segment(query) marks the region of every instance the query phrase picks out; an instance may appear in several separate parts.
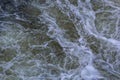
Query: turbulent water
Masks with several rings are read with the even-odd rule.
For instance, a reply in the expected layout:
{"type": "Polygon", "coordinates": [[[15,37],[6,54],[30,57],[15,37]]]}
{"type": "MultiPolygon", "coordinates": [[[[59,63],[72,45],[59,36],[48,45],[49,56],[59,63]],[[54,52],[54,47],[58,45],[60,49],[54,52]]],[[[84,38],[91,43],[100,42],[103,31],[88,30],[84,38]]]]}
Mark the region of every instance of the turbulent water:
{"type": "Polygon", "coordinates": [[[0,0],[0,80],[120,80],[120,0],[0,0]]]}

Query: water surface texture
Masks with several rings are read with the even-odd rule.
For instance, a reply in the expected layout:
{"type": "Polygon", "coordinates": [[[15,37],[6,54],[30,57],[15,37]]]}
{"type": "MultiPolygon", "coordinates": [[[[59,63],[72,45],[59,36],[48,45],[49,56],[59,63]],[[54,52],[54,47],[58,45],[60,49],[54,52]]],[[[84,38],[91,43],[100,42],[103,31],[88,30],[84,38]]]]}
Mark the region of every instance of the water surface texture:
{"type": "Polygon", "coordinates": [[[0,0],[0,80],[120,80],[120,0],[0,0]]]}

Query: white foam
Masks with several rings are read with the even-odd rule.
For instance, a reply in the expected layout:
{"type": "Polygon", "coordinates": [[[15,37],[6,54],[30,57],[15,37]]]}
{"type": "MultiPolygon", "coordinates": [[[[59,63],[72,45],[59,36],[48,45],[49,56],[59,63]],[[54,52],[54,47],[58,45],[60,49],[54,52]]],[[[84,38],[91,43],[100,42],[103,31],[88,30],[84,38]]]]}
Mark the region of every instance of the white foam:
{"type": "Polygon", "coordinates": [[[84,80],[90,80],[103,78],[99,73],[97,69],[94,68],[92,64],[87,65],[83,70],[82,69],[81,75],[84,80]]]}

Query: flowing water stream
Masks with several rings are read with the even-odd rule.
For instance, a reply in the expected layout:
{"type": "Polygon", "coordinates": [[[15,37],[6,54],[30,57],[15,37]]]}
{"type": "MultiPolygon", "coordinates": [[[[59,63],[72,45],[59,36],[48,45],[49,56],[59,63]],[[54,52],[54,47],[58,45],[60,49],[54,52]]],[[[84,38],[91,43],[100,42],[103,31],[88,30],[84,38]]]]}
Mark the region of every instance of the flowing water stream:
{"type": "Polygon", "coordinates": [[[120,80],[120,0],[0,0],[0,80],[120,80]]]}

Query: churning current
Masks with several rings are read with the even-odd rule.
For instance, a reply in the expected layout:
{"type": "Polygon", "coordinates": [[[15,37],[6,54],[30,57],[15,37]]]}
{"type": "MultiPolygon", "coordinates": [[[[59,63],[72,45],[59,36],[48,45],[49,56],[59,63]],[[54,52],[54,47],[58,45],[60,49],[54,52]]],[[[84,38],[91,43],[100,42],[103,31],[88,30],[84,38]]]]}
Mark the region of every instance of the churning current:
{"type": "Polygon", "coordinates": [[[120,0],[0,0],[0,80],[120,80],[120,0]]]}

